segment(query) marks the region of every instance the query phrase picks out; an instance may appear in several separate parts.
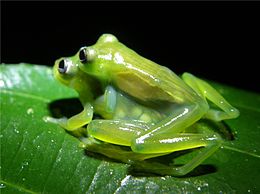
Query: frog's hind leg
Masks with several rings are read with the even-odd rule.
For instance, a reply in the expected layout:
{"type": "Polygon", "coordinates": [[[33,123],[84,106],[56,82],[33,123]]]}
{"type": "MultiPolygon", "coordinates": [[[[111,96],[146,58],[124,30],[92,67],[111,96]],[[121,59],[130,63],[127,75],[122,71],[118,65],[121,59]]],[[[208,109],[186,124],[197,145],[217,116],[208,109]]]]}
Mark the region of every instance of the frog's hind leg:
{"type": "Polygon", "coordinates": [[[89,123],[87,128],[88,134],[98,139],[109,143],[126,146],[130,146],[131,144],[131,140],[134,139],[142,133],[149,129],[149,127],[146,123],[137,121],[117,120],[108,120],[96,119],[89,123]]]}
{"type": "MultiPolygon", "coordinates": [[[[186,164],[182,166],[173,168],[172,171],[172,175],[178,176],[182,176],[185,175],[190,172],[195,168],[200,165],[203,161],[212,155],[216,150],[220,148],[221,144],[221,141],[217,140],[212,141],[211,139],[212,142],[208,143],[207,144],[193,159],[186,164]]],[[[212,139],[216,137],[211,137],[212,139]]]]}
{"type": "Polygon", "coordinates": [[[75,115],[70,118],[58,118],[60,119],[49,117],[44,117],[45,121],[55,123],[59,125],[69,131],[73,131],[78,129],[89,123],[92,119],[93,115],[93,108],[91,104],[87,103],[84,107],[83,111],[75,115]]]}
{"type": "Polygon", "coordinates": [[[135,153],[128,147],[120,146],[100,141],[92,137],[84,138],[86,137],[81,137],[80,139],[81,141],[80,146],[88,151],[101,154],[109,158],[121,161],[129,164],[133,164],[138,161],[143,162],[143,160],[155,157],[161,156],[166,154],[168,153],[154,154],[145,154],[135,153]]]}
{"type": "Polygon", "coordinates": [[[211,133],[206,134],[188,133],[173,134],[169,133],[164,133],[159,136],[154,136],[146,139],[145,144],[136,144],[136,141],[134,141],[131,147],[133,151],[137,153],[148,154],[162,153],[166,152],[166,153],[197,148],[201,148],[200,153],[192,159],[186,164],[182,166],[178,167],[173,166],[171,171],[168,173],[175,176],[182,176],[190,172],[199,165],[206,159],[210,156],[221,146],[222,140],[217,134],[211,133]]]}
{"type": "Polygon", "coordinates": [[[231,119],[235,118],[239,116],[239,111],[228,103],[214,88],[204,81],[196,77],[189,73],[185,73],[182,75],[182,79],[194,90],[202,97],[207,99],[214,103],[215,105],[221,109],[221,110],[210,108],[206,114],[205,114],[204,118],[212,119],[213,120],[218,121],[226,119],[231,119]]]}
{"type": "Polygon", "coordinates": [[[93,120],[88,126],[88,135],[89,135],[102,141],[114,144],[126,146],[130,146],[134,154],[127,152],[122,151],[114,153],[112,148],[112,152],[109,147],[105,147],[105,149],[96,149],[99,147],[92,147],[86,148],[92,151],[97,152],[112,158],[119,159],[124,162],[128,162],[124,159],[130,158],[136,160],[145,159],[159,156],[167,154],[172,152],[196,148],[204,147],[201,152],[185,165],[178,167],[172,167],[167,170],[168,174],[177,176],[181,176],[187,174],[200,164],[213,153],[218,149],[221,144],[222,140],[218,135],[212,132],[198,133],[179,133],[177,134],[170,131],[166,132],[153,136],[149,137],[145,142],[146,143],[136,144],[136,138],[143,134],[147,132],[151,126],[147,126],[142,122],[135,121],[117,120],[93,120]]]}

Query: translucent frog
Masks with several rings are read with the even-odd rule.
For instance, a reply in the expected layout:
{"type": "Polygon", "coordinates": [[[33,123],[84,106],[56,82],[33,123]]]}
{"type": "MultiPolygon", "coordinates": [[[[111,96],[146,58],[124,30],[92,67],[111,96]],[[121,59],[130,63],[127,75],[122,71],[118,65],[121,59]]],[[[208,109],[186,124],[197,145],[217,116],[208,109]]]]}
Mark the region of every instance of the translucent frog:
{"type": "MultiPolygon", "coordinates": [[[[181,78],[169,69],[143,57],[123,44],[114,36],[110,34],[103,34],[94,45],[81,48],[75,56],[58,59],[54,66],[54,74],[57,80],[77,91],[84,110],[80,113],[70,118],[56,119],[50,119],[50,121],[58,123],[67,130],[73,131],[87,125],[88,139],[82,138],[86,148],[123,162],[130,163],[168,154],[173,152],[197,148],[202,148],[201,152],[187,163],[182,166],[167,168],[169,175],[181,176],[190,172],[217,150],[221,146],[222,140],[220,136],[213,131],[189,130],[201,119],[209,119],[215,121],[221,121],[227,119],[233,119],[239,117],[239,111],[228,103],[214,88],[204,81],[189,73],[184,73],[181,78]],[[100,115],[101,119],[93,119],[93,113],[100,115]]],[[[165,167],[157,166],[155,172],[159,172],[165,167]]]]}

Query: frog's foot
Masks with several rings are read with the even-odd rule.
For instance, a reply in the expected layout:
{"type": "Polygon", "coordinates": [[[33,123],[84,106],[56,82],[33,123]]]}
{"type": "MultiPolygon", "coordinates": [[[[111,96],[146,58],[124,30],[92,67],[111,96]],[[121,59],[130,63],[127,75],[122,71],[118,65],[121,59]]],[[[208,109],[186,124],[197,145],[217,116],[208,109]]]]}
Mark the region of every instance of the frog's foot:
{"type": "Polygon", "coordinates": [[[67,123],[67,118],[66,117],[60,118],[56,118],[48,116],[44,116],[43,119],[46,123],[47,122],[57,124],[63,127],[64,126],[65,126],[66,121],[67,123]]]}
{"type": "Polygon", "coordinates": [[[78,129],[89,123],[92,119],[93,115],[93,108],[91,104],[87,104],[84,106],[84,110],[78,114],[73,116],[70,118],[62,117],[64,118],[55,118],[47,116],[43,118],[45,122],[49,122],[57,124],[69,131],[73,131],[78,129]]]}
{"type": "MultiPolygon", "coordinates": [[[[43,116],[43,120],[46,122],[53,123],[58,125],[61,126],[61,127],[67,129],[65,128],[67,125],[68,119],[66,117],[60,118],[54,118],[49,116],[45,116],[44,118],[43,116]]],[[[76,137],[80,137],[85,136],[87,135],[86,130],[86,128],[82,127],[72,130],[67,130],[70,134],[76,137]]]]}

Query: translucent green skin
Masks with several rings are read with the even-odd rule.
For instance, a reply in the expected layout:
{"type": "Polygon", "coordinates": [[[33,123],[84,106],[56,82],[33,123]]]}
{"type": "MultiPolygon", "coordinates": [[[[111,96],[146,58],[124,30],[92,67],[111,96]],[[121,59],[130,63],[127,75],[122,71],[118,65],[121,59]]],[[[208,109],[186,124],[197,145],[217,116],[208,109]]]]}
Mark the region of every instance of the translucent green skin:
{"type": "Polygon", "coordinates": [[[110,146],[92,146],[99,144],[94,141],[85,140],[85,144],[90,149],[103,154],[109,157],[121,160],[125,162],[141,160],[166,154],[176,151],[202,147],[205,149],[188,163],[180,167],[171,168],[170,174],[179,176],[187,174],[207,158],[218,149],[221,143],[221,138],[212,131],[192,132],[187,129],[193,126],[202,118],[207,118],[216,121],[235,118],[239,116],[239,111],[230,105],[217,91],[204,81],[190,74],[186,73],[182,74],[182,79],[175,74],[169,69],[159,65],[141,56],[118,41],[117,38],[110,34],[104,34],[99,39],[95,45],[81,48],[75,56],[57,60],[54,67],[54,74],[56,78],[64,84],[75,89],[79,94],[80,99],[85,109],[73,118],[55,121],[68,130],[75,130],[87,124],[88,124],[87,130],[90,137],[96,139],[109,143],[110,146]],[[115,147],[114,145],[121,145],[128,146],[133,150],[126,152],[115,147]],[[207,99],[214,103],[219,109],[213,109],[207,104],[207,99]],[[93,120],[93,112],[101,115],[103,119],[93,120]],[[66,73],[60,72],[59,67],[63,70],[64,62],[67,67],[66,73]]]}

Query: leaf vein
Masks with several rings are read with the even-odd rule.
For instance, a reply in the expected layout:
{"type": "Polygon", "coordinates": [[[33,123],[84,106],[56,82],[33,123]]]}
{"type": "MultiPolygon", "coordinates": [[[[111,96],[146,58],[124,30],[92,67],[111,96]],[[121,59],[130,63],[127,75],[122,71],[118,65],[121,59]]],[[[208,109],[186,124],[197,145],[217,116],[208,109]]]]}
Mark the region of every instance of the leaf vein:
{"type": "Polygon", "coordinates": [[[104,166],[104,161],[101,161],[99,165],[97,167],[95,171],[95,175],[94,173],[92,180],[91,179],[91,183],[88,187],[85,193],[88,193],[94,185],[96,183],[95,179],[96,181],[98,174],[99,176],[99,170],[102,169],[100,168],[104,166]]]}
{"type": "Polygon", "coordinates": [[[46,186],[50,177],[50,175],[51,175],[55,165],[57,163],[57,159],[61,152],[63,145],[64,147],[65,139],[65,133],[63,136],[63,140],[59,150],[57,152],[55,158],[52,163],[51,165],[51,169],[50,169],[45,182],[43,189],[43,193],[45,192],[46,186]]]}
{"type": "Polygon", "coordinates": [[[242,150],[238,148],[227,146],[226,145],[222,147],[225,148],[225,149],[235,151],[240,153],[249,155],[253,157],[260,158],[260,155],[253,153],[247,152],[249,151],[242,150]]]}
{"type": "Polygon", "coordinates": [[[249,106],[245,105],[239,105],[233,104],[235,107],[244,109],[253,111],[258,112],[260,113],[260,110],[254,107],[249,106]]]}
{"type": "Polygon", "coordinates": [[[9,186],[14,188],[18,188],[16,189],[22,191],[33,194],[37,194],[37,192],[32,191],[26,188],[22,187],[19,185],[14,184],[9,182],[3,181],[5,180],[0,180],[1,183],[9,186]]]}
{"type": "Polygon", "coordinates": [[[50,99],[48,99],[38,96],[22,92],[13,91],[4,89],[1,89],[1,93],[5,94],[9,94],[18,96],[26,98],[28,98],[41,101],[46,103],[50,102],[50,99]]]}
{"type": "Polygon", "coordinates": [[[74,170],[72,175],[71,176],[69,181],[67,185],[66,183],[66,187],[65,185],[64,190],[66,190],[68,186],[69,188],[71,184],[75,184],[70,182],[74,181],[73,180],[73,176],[74,177],[76,173],[78,168],[82,162],[83,160],[83,158],[81,158],[81,159],[77,164],[74,170]]]}
{"type": "Polygon", "coordinates": [[[6,174],[6,177],[8,177],[10,170],[15,169],[12,167],[17,160],[16,159],[19,153],[21,152],[25,139],[24,137],[25,133],[23,133],[22,140],[20,144],[19,143],[19,147],[15,153],[16,153],[14,158],[13,159],[11,165],[10,163],[11,168],[9,168],[6,174]]]}

